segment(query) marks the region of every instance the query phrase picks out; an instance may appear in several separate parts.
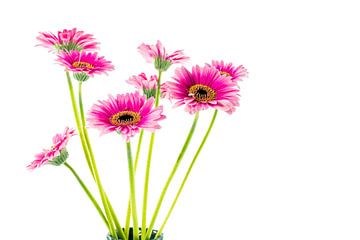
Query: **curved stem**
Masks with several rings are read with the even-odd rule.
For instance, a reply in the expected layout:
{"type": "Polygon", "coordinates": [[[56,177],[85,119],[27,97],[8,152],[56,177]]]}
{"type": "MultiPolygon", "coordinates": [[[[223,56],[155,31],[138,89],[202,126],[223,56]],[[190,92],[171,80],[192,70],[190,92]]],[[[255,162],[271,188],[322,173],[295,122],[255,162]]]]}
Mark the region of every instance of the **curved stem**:
{"type": "Polygon", "coordinates": [[[154,226],[157,217],[164,198],[170,184],[177,170],[186,151],[194,133],[198,120],[199,116],[199,112],[197,112],[194,118],[193,123],[190,130],[188,134],[185,142],[179,155],[167,180],[159,198],[157,203],[156,208],[152,217],[145,239],[150,239],[152,230],[154,226]]]}
{"type": "Polygon", "coordinates": [[[135,180],[135,173],[133,163],[131,150],[131,146],[130,142],[127,142],[126,144],[128,161],[129,175],[130,188],[131,196],[131,207],[133,218],[134,226],[133,230],[134,234],[134,240],[139,240],[139,229],[137,216],[136,199],[135,180]]]}
{"type": "MultiPolygon", "coordinates": [[[[81,142],[81,143],[83,150],[87,163],[88,166],[92,176],[94,179],[98,187],[103,204],[105,212],[106,212],[108,223],[108,229],[111,235],[113,236],[117,236],[112,223],[111,217],[109,214],[109,210],[107,206],[107,204],[105,204],[105,200],[101,183],[98,182],[98,176],[96,176],[94,168],[92,159],[89,152],[88,147],[87,141],[84,135],[84,133],[80,118],[78,109],[76,103],[75,96],[71,79],[70,75],[68,71],[66,71],[66,76],[68,84],[71,101],[74,115],[81,142]]],[[[80,88],[80,92],[81,94],[81,90],[80,88]]],[[[81,100],[80,103],[82,103],[81,100]]]]}
{"type": "MultiPolygon", "coordinates": [[[[152,157],[153,147],[155,139],[155,133],[152,133],[151,136],[148,153],[146,168],[145,178],[143,195],[143,199],[142,220],[142,236],[146,235],[146,230],[147,212],[148,192],[149,183],[150,175],[151,161],[152,157]]],[[[161,80],[162,72],[163,71],[159,70],[158,73],[157,92],[156,90],[155,107],[159,106],[160,92],[161,80]]]]}
{"type": "Polygon", "coordinates": [[[95,163],[91,157],[90,157],[88,149],[87,142],[84,136],[84,132],[81,124],[78,110],[76,104],[73,88],[69,72],[67,71],[66,70],[66,75],[69,87],[69,90],[74,114],[82,145],[83,149],[88,165],[97,185],[99,191],[106,215],[107,215],[109,229],[110,235],[113,237],[117,237],[116,231],[115,231],[109,209],[99,177],[96,167],[95,163]]]}
{"type": "Polygon", "coordinates": [[[97,210],[100,216],[104,222],[107,228],[108,228],[108,222],[101,208],[96,200],[80,177],[74,169],[66,162],[64,164],[71,172],[77,180],[82,188],[89,198],[93,204],[94,206],[97,210]]]}
{"type": "MultiPolygon", "coordinates": [[[[98,172],[96,165],[94,154],[92,148],[88,134],[86,126],[86,122],[84,112],[82,97],[82,83],[83,82],[79,81],[79,104],[82,127],[82,130],[85,141],[90,158],[91,164],[93,169],[95,182],[97,182],[96,178],[95,177],[95,171],[98,172]]],[[[120,224],[113,208],[102,186],[101,186],[104,196],[104,209],[106,204],[108,211],[109,226],[111,224],[115,224],[116,228],[117,231],[124,240],[127,239],[120,224]]],[[[117,234],[116,232],[115,230],[115,234],[117,234]]]]}
{"type": "Polygon", "coordinates": [[[156,235],[155,239],[160,236],[174,208],[183,189],[188,178],[197,159],[209,135],[213,127],[218,111],[219,110],[215,110],[211,121],[207,131],[195,155],[189,167],[177,193],[175,198],[173,201],[169,211],[168,212],[164,221],[156,235]]]}
{"type": "MultiPolygon", "coordinates": [[[[136,154],[135,158],[134,167],[135,175],[136,173],[137,167],[139,159],[142,142],[144,131],[145,130],[141,130],[140,133],[138,141],[136,154]]],[[[131,200],[129,196],[128,205],[126,221],[125,230],[125,235],[128,236],[129,236],[130,223],[131,217],[131,200]]]]}

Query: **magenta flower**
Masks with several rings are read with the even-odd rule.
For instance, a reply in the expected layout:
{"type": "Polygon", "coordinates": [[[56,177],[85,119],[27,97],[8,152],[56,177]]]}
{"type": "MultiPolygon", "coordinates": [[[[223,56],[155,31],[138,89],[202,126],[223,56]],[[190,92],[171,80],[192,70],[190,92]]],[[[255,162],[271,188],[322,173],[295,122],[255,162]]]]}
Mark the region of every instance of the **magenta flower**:
{"type": "Polygon", "coordinates": [[[82,31],[78,31],[75,27],[71,30],[64,29],[63,31],[58,31],[57,35],[50,32],[40,32],[37,38],[40,42],[37,46],[42,46],[51,50],[49,51],[68,51],[75,50],[80,51],[85,50],[89,51],[98,49],[98,44],[95,40],[92,34],[86,34],[82,31]]]}
{"type": "Polygon", "coordinates": [[[154,97],[155,97],[157,88],[158,80],[157,76],[155,75],[150,76],[150,78],[149,80],[145,74],[146,73],[142,73],[138,75],[131,76],[126,82],[134,86],[135,86],[135,88],[143,92],[147,97],[147,98],[154,97]]]}
{"type": "Polygon", "coordinates": [[[66,149],[67,144],[70,138],[75,135],[75,130],[70,128],[66,127],[64,133],[55,135],[52,140],[53,145],[48,149],[44,149],[42,152],[35,155],[35,160],[28,165],[27,167],[29,170],[33,170],[42,166],[46,164],[50,164],[58,166],[65,162],[68,156],[68,153],[66,149]]]}
{"type": "Polygon", "coordinates": [[[189,57],[185,56],[183,50],[178,50],[172,53],[173,54],[168,54],[160,41],[158,40],[156,44],[156,45],[141,44],[138,48],[139,51],[143,56],[147,62],[154,62],[155,66],[155,68],[161,71],[166,71],[172,64],[181,63],[185,62],[185,61],[189,60],[189,57]]]}
{"type": "Polygon", "coordinates": [[[162,114],[163,110],[162,106],[153,108],[154,102],[154,98],[146,99],[146,97],[141,95],[137,92],[133,93],[119,94],[114,97],[110,95],[108,100],[99,101],[98,104],[93,105],[89,112],[88,119],[89,125],[95,128],[99,128],[102,134],[116,131],[122,135],[127,141],[142,129],[153,131],[160,128],[158,121],[163,119],[166,117],[162,114]]]}
{"type": "Polygon", "coordinates": [[[168,96],[170,99],[175,101],[175,106],[185,105],[185,110],[192,114],[201,110],[207,109],[210,107],[224,111],[230,114],[235,111],[235,107],[239,105],[239,89],[235,81],[231,81],[231,77],[225,75],[221,75],[217,69],[209,66],[202,67],[198,66],[194,66],[191,72],[183,67],[176,69],[174,78],[175,82],[167,82],[162,86],[163,93],[162,95],[168,96]]]}
{"type": "Polygon", "coordinates": [[[73,72],[76,79],[80,81],[85,81],[91,76],[92,78],[94,74],[100,74],[105,73],[106,75],[108,71],[114,70],[114,66],[111,63],[111,61],[107,61],[104,57],[99,57],[95,51],[94,53],[88,52],[82,52],[76,51],[64,52],[64,51],[59,53],[57,61],[67,69],[73,72]]]}
{"type": "Polygon", "coordinates": [[[206,65],[211,66],[212,66],[219,70],[220,74],[228,76],[230,76],[233,81],[235,81],[244,80],[242,79],[248,76],[248,74],[247,70],[243,65],[237,66],[235,66],[231,63],[226,63],[225,65],[224,61],[217,61],[213,60],[211,65],[209,64],[206,65]]]}

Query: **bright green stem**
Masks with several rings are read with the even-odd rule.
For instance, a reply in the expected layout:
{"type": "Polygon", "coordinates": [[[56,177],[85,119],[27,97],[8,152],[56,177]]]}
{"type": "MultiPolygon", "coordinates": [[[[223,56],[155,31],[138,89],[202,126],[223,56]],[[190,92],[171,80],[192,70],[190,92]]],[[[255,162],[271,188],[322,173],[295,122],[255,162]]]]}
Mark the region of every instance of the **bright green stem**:
{"type": "Polygon", "coordinates": [[[193,123],[190,130],[188,134],[185,142],[179,155],[167,180],[159,198],[157,203],[156,208],[151,220],[145,240],[146,239],[150,239],[152,230],[154,226],[157,217],[164,198],[170,184],[177,170],[186,151],[194,133],[198,120],[199,116],[199,112],[197,112],[194,118],[193,123]]]}
{"type": "Polygon", "coordinates": [[[70,75],[68,71],[66,71],[66,74],[71,100],[73,111],[76,123],[80,138],[83,150],[88,166],[93,177],[94,177],[93,169],[91,163],[90,156],[87,147],[85,138],[82,130],[82,126],[80,120],[79,112],[77,107],[74,93],[73,86],[71,80],[70,75]]]}
{"type": "Polygon", "coordinates": [[[115,231],[110,213],[104,192],[100,181],[98,172],[97,171],[95,163],[91,157],[90,157],[86,140],[84,136],[84,132],[81,124],[78,110],[76,104],[73,88],[71,81],[70,75],[68,71],[66,71],[66,76],[68,81],[69,89],[71,100],[76,122],[80,137],[85,156],[89,167],[92,174],[94,178],[98,188],[104,208],[107,217],[110,235],[113,237],[117,237],[116,231],[115,231]]]}
{"type": "Polygon", "coordinates": [[[158,79],[157,88],[155,102],[155,106],[156,108],[159,104],[160,97],[160,93],[161,81],[162,71],[159,70],[158,75],[158,79]]]}
{"type": "Polygon", "coordinates": [[[139,229],[137,216],[136,199],[135,180],[135,173],[133,163],[131,150],[131,146],[130,142],[127,142],[126,144],[128,160],[129,175],[131,203],[131,209],[133,218],[134,228],[133,227],[134,235],[134,240],[139,240],[139,229]]]}
{"type": "Polygon", "coordinates": [[[190,165],[182,182],[174,200],[173,201],[169,211],[168,212],[165,219],[158,232],[155,238],[159,237],[163,230],[174,208],[183,189],[188,178],[197,159],[213,127],[218,111],[219,110],[215,110],[211,121],[207,131],[195,155],[190,165]]]}
{"type": "Polygon", "coordinates": [[[96,200],[80,177],[74,169],[66,162],[64,164],[71,172],[77,180],[93,204],[95,208],[96,208],[100,216],[104,222],[107,228],[108,228],[108,222],[101,208],[96,200]]]}
{"type": "MultiPolygon", "coordinates": [[[[143,199],[142,220],[142,236],[146,235],[146,230],[147,212],[148,192],[149,184],[150,172],[152,155],[154,142],[155,140],[155,133],[152,133],[151,136],[148,153],[146,168],[145,179],[144,184],[143,199]]],[[[158,78],[156,95],[155,102],[155,107],[158,107],[159,103],[160,96],[160,92],[161,80],[162,72],[160,69],[158,72],[158,78]]]]}
{"type": "MultiPolygon", "coordinates": [[[[137,167],[139,159],[142,142],[144,131],[145,130],[141,130],[140,133],[138,141],[136,154],[135,158],[134,167],[135,175],[136,173],[137,167]]],[[[126,221],[125,230],[125,235],[128,236],[129,236],[130,223],[131,217],[131,200],[129,196],[128,205],[126,221]]]]}
{"type": "Polygon", "coordinates": [[[152,133],[151,136],[150,142],[148,155],[147,160],[146,168],[145,179],[143,195],[143,199],[142,218],[142,235],[143,237],[146,233],[146,229],[147,213],[148,191],[149,185],[150,172],[151,160],[152,156],[153,148],[155,137],[155,133],[152,133]]]}
{"type": "Polygon", "coordinates": [[[85,128],[86,128],[86,122],[85,120],[84,111],[82,99],[82,83],[84,82],[80,81],[79,82],[78,90],[79,106],[81,119],[82,127],[85,128]]]}
{"type": "MultiPolygon", "coordinates": [[[[85,140],[88,152],[90,156],[90,159],[93,171],[97,171],[97,169],[94,155],[90,141],[87,130],[84,112],[82,97],[82,83],[83,82],[79,81],[79,90],[78,88],[79,94],[79,102],[80,114],[81,118],[82,130],[85,140]]],[[[104,196],[105,201],[104,206],[105,208],[105,204],[106,204],[108,208],[108,212],[110,215],[108,216],[109,220],[109,225],[111,224],[115,224],[117,232],[118,232],[123,240],[127,239],[120,224],[113,208],[104,190],[102,189],[104,196]]],[[[96,183],[97,181],[94,174],[93,174],[95,181],[96,183]]]]}
{"type": "Polygon", "coordinates": [[[144,133],[144,130],[141,130],[140,133],[138,141],[137,149],[135,158],[134,167],[135,173],[136,171],[140,155],[140,153],[142,142],[143,137],[144,133]]]}

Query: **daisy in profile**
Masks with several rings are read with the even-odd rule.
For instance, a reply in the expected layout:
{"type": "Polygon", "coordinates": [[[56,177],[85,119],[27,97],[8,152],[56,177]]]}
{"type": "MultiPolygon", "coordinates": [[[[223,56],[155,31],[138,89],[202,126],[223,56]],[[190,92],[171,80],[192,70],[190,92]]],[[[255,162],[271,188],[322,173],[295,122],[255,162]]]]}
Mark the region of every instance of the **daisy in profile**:
{"type": "Polygon", "coordinates": [[[75,28],[69,30],[65,29],[62,31],[60,31],[56,34],[49,32],[40,32],[36,39],[41,43],[37,46],[42,46],[49,49],[51,52],[68,51],[74,50],[81,51],[83,50],[90,51],[98,49],[98,42],[95,42],[95,39],[92,34],[87,34],[82,31],[79,31],[75,28]]]}
{"type": "Polygon", "coordinates": [[[163,114],[163,107],[153,107],[154,103],[154,98],[146,99],[146,97],[136,92],[134,93],[119,94],[115,96],[110,95],[109,99],[101,101],[93,105],[89,112],[88,117],[89,126],[100,129],[102,135],[103,134],[113,132],[117,132],[123,136],[127,141],[142,129],[148,130],[152,132],[160,128],[159,121],[165,118],[163,114]]]}
{"type": "Polygon", "coordinates": [[[246,68],[242,65],[238,66],[236,66],[231,63],[224,63],[224,61],[217,61],[213,60],[212,63],[213,64],[207,64],[208,66],[212,66],[216,68],[220,73],[221,74],[226,76],[230,76],[233,81],[239,81],[248,76],[248,72],[246,68]]]}
{"type": "Polygon", "coordinates": [[[157,88],[158,80],[157,76],[155,75],[150,76],[148,79],[145,73],[140,73],[142,74],[131,76],[126,82],[132,85],[138,90],[143,92],[147,97],[147,98],[154,97],[155,97],[157,88]]]}
{"type": "Polygon", "coordinates": [[[70,128],[66,127],[63,133],[61,135],[60,133],[55,135],[52,140],[52,146],[48,149],[44,149],[42,152],[35,155],[35,160],[28,165],[27,167],[29,170],[33,170],[42,166],[46,164],[49,164],[58,166],[65,162],[68,156],[68,153],[66,149],[67,144],[70,138],[75,135],[75,130],[70,128]]]}
{"type": "Polygon", "coordinates": [[[108,71],[114,70],[114,66],[112,65],[111,61],[107,61],[104,57],[100,57],[96,52],[84,52],[74,51],[66,52],[64,51],[59,53],[57,61],[67,69],[74,73],[75,78],[80,81],[85,81],[96,74],[100,74],[105,73],[106,75],[108,71]]]}
{"type": "Polygon", "coordinates": [[[174,102],[175,106],[185,105],[185,110],[192,114],[202,110],[208,109],[209,107],[221,110],[231,114],[239,104],[239,89],[235,81],[229,76],[221,74],[218,70],[213,67],[207,66],[201,67],[197,65],[190,71],[184,67],[178,68],[175,72],[174,81],[167,82],[162,86],[163,96],[166,96],[174,102]]]}
{"type": "Polygon", "coordinates": [[[185,56],[183,50],[178,50],[172,53],[168,53],[165,49],[165,48],[159,40],[158,40],[156,44],[156,45],[141,44],[138,48],[139,52],[142,54],[146,61],[150,63],[153,62],[155,66],[156,69],[160,71],[165,71],[173,64],[181,63],[185,62],[190,59],[188,58],[190,57],[185,56]]]}

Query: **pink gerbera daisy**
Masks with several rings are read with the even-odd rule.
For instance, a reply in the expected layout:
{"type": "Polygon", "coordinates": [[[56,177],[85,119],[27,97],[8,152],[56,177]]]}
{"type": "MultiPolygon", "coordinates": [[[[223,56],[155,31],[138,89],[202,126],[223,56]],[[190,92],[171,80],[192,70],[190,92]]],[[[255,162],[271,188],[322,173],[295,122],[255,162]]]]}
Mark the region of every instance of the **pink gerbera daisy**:
{"type": "Polygon", "coordinates": [[[57,36],[53,33],[49,32],[40,32],[37,38],[40,42],[37,46],[42,46],[50,49],[50,51],[68,51],[75,50],[80,51],[85,50],[89,51],[98,49],[98,42],[95,42],[95,39],[92,34],[86,34],[82,31],[78,31],[75,27],[71,30],[64,29],[63,31],[58,31],[57,36]]]}
{"type": "Polygon", "coordinates": [[[170,54],[166,52],[166,51],[161,42],[158,40],[156,44],[156,45],[141,44],[138,48],[139,51],[144,57],[147,62],[154,62],[155,66],[155,68],[161,71],[165,71],[173,64],[178,63],[182,63],[190,59],[188,58],[190,57],[185,56],[183,50],[178,50],[170,54]]]}
{"type": "Polygon", "coordinates": [[[235,111],[235,107],[239,105],[239,89],[237,86],[236,82],[231,80],[231,77],[225,75],[221,75],[215,68],[208,66],[202,67],[198,66],[194,66],[191,72],[184,67],[176,69],[174,78],[175,82],[166,82],[163,86],[163,95],[167,95],[171,99],[175,101],[175,106],[185,105],[185,110],[192,114],[201,110],[207,109],[210,107],[224,111],[230,114],[235,111]]]}
{"type": "Polygon", "coordinates": [[[151,131],[161,128],[157,121],[164,119],[166,117],[162,114],[163,110],[162,106],[153,108],[154,102],[154,98],[146,99],[146,97],[141,95],[137,92],[133,93],[119,94],[114,97],[110,95],[108,100],[100,101],[96,104],[93,105],[89,112],[88,120],[90,126],[100,129],[102,134],[116,131],[122,135],[128,142],[132,136],[139,132],[139,129],[145,129],[151,131]]]}
{"type": "Polygon", "coordinates": [[[35,160],[28,165],[27,168],[31,170],[33,170],[42,166],[46,164],[50,164],[58,166],[65,162],[68,156],[68,153],[66,149],[67,144],[70,138],[75,135],[75,130],[70,128],[66,127],[64,133],[60,134],[60,133],[55,135],[52,140],[53,145],[48,149],[44,149],[42,152],[35,155],[35,160]]]}
{"type": "Polygon", "coordinates": [[[114,70],[114,66],[111,63],[111,61],[107,61],[104,57],[99,57],[96,52],[82,52],[76,51],[64,52],[64,51],[59,53],[58,58],[58,62],[69,70],[74,72],[74,76],[77,80],[82,81],[86,81],[91,75],[91,77],[95,74],[100,74],[105,73],[106,75],[108,71],[114,70]]]}
{"type": "Polygon", "coordinates": [[[236,66],[231,63],[224,63],[224,61],[217,61],[213,60],[211,65],[209,64],[206,65],[211,66],[212,66],[219,70],[220,74],[228,76],[230,76],[233,81],[244,80],[242,79],[248,76],[248,74],[247,70],[243,65],[237,66],[236,66]]]}
{"type": "Polygon", "coordinates": [[[126,82],[132,85],[136,88],[144,93],[147,97],[147,98],[154,97],[155,97],[157,88],[158,79],[156,75],[154,75],[150,76],[150,79],[148,79],[145,73],[140,73],[142,74],[131,76],[126,82]]]}

